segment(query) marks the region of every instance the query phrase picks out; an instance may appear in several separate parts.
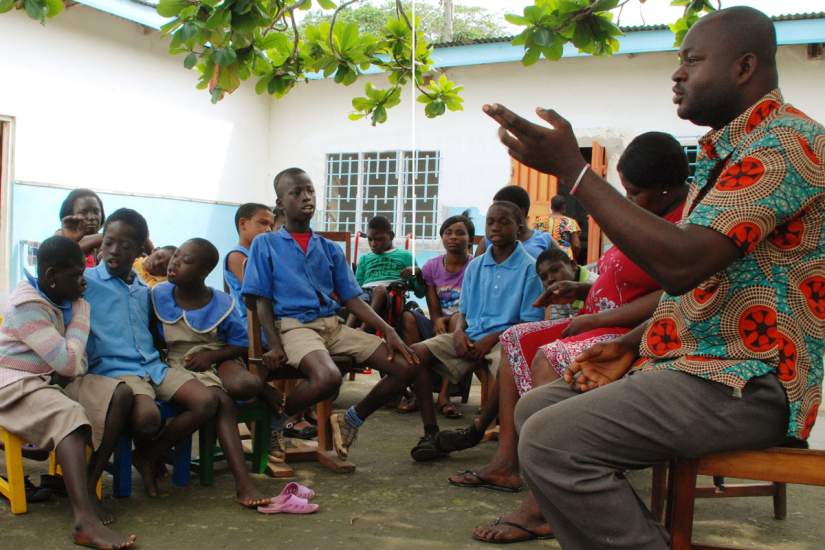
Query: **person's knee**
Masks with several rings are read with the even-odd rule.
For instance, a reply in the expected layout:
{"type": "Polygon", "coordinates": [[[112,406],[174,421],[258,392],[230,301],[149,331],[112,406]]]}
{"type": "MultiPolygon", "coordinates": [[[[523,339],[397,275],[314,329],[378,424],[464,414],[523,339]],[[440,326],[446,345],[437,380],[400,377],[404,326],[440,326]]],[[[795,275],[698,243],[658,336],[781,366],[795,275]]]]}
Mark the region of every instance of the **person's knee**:
{"type": "Polygon", "coordinates": [[[130,411],[133,406],[135,397],[131,388],[126,383],[119,383],[113,393],[111,401],[110,410],[116,407],[120,410],[125,411],[130,411]]]}
{"type": "Polygon", "coordinates": [[[154,437],[160,430],[162,426],[162,419],[158,408],[141,407],[141,409],[133,411],[132,420],[132,430],[134,437],[141,439],[149,439],[154,437]]]}
{"type": "Polygon", "coordinates": [[[521,434],[522,428],[530,417],[540,410],[537,402],[539,401],[535,394],[528,392],[517,401],[514,413],[514,422],[517,433],[521,434]]]}
{"type": "Polygon", "coordinates": [[[417,334],[417,325],[415,315],[410,311],[404,311],[402,314],[402,328],[405,335],[410,334],[417,334]]]}
{"type": "Polygon", "coordinates": [[[207,388],[200,392],[187,403],[187,407],[189,411],[205,420],[215,415],[220,405],[220,396],[218,391],[213,391],[207,388]]]}
{"type": "Polygon", "coordinates": [[[335,370],[327,369],[322,372],[317,373],[312,382],[318,390],[320,399],[328,399],[336,395],[342,383],[342,376],[339,370],[336,368],[335,370]]]}
{"type": "Polygon", "coordinates": [[[236,376],[231,379],[223,381],[227,392],[235,399],[243,401],[251,399],[261,394],[263,390],[263,383],[261,379],[249,372],[244,375],[236,376]]]}

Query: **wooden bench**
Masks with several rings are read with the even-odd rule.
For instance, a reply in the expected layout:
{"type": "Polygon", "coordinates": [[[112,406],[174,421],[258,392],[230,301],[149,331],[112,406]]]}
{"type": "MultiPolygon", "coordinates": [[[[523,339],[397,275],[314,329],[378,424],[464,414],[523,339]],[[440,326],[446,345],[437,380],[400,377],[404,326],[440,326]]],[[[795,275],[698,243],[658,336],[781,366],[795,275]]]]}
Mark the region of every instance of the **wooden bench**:
{"type": "Polygon", "coordinates": [[[770,482],[825,486],[825,451],[779,447],[756,451],[741,451],[722,453],[691,459],[677,459],[671,463],[668,484],[666,526],[671,535],[671,549],[676,550],[704,549],[719,550],[723,547],[693,545],[692,540],[694,502],[697,495],[697,475],[718,476],[770,482]]]}

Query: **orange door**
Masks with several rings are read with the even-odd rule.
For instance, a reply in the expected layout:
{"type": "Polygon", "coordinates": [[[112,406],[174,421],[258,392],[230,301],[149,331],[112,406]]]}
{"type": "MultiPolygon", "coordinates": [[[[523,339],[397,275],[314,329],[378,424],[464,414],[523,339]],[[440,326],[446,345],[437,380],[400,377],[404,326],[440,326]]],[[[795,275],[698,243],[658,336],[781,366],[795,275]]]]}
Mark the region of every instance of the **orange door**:
{"type": "MultiPolygon", "coordinates": [[[[592,217],[588,215],[588,221],[587,264],[596,263],[601,255],[603,241],[601,229],[592,217]]],[[[592,144],[591,167],[593,171],[601,177],[605,179],[607,172],[607,166],[606,151],[605,147],[598,142],[594,140],[592,144]]]]}
{"type": "Polygon", "coordinates": [[[549,224],[550,200],[557,192],[557,178],[547,174],[539,172],[511,158],[511,185],[517,185],[527,190],[531,201],[531,205],[527,222],[530,228],[547,230],[549,224]]]}

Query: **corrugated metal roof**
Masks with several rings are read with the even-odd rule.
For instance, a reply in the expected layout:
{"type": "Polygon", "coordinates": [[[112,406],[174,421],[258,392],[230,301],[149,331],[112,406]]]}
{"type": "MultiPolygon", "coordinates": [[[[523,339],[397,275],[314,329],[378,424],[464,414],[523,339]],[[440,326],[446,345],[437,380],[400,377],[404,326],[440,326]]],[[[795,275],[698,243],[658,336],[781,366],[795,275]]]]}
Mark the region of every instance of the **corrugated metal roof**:
{"type": "MultiPolygon", "coordinates": [[[[508,36],[491,37],[472,40],[438,43],[432,44],[436,48],[444,48],[482,44],[490,44],[495,43],[510,42],[514,39],[516,35],[506,35],[508,36]]],[[[771,18],[774,22],[816,19],[825,19],[825,12],[809,12],[811,13],[788,14],[773,16],[771,18]]],[[[624,26],[620,27],[624,33],[668,30],[669,26],[662,24],[651,25],[624,26]]]]}

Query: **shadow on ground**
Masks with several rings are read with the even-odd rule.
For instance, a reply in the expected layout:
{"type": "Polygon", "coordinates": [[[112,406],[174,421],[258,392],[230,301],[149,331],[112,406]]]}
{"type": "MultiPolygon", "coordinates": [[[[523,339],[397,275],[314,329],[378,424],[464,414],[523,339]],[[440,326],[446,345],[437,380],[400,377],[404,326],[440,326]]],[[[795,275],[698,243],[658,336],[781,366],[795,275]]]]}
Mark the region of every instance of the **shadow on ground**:
{"type": "MultiPolygon", "coordinates": [[[[320,512],[311,516],[262,515],[234,504],[231,478],[225,470],[217,474],[214,487],[204,488],[195,481],[186,489],[163,484],[160,498],[150,499],[141,494],[139,479],[135,476],[135,495],[127,499],[106,498],[104,504],[117,515],[116,529],[137,533],[140,548],[194,550],[231,548],[282,549],[433,549],[492,548],[470,539],[470,529],[514,508],[523,496],[449,486],[445,480],[450,473],[483,465],[495,450],[492,442],[434,463],[416,464],[409,457],[409,449],[416,443],[421,431],[418,415],[402,415],[383,409],[367,422],[350,454],[357,467],[355,474],[333,474],[314,463],[298,464],[296,479],[317,489],[320,512]]],[[[811,487],[790,486],[787,521],[774,521],[770,497],[698,501],[694,538],[706,543],[756,549],[775,548],[794,550],[823,548],[825,537],[825,490],[811,487]]],[[[0,549],[72,548],[69,537],[70,517],[67,501],[58,497],[45,504],[32,504],[27,515],[12,516],[6,500],[0,498],[0,549]]],[[[374,380],[361,376],[354,382],[346,382],[336,406],[349,406],[368,390],[374,380]]],[[[649,499],[650,471],[630,473],[629,477],[644,500],[649,499]]],[[[260,487],[275,495],[286,481],[260,477],[260,487]]],[[[478,392],[476,386],[469,404],[461,406],[466,419],[478,408],[478,392]]],[[[26,463],[27,473],[35,481],[45,469],[42,463],[26,463]]],[[[520,544],[519,548],[559,548],[554,540],[520,544]]],[[[461,427],[465,420],[439,420],[443,427],[461,427]]],[[[816,432],[823,434],[825,419],[821,418],[816,432]]],[[[106,478],[104,494],[111,494],[106,478]]]]}

